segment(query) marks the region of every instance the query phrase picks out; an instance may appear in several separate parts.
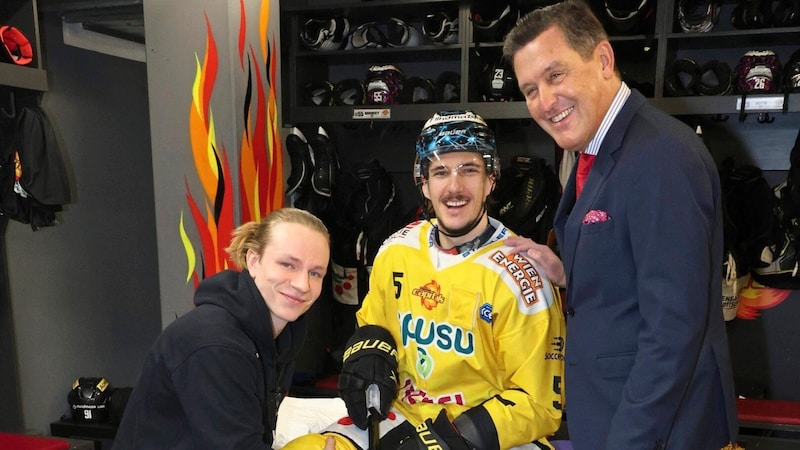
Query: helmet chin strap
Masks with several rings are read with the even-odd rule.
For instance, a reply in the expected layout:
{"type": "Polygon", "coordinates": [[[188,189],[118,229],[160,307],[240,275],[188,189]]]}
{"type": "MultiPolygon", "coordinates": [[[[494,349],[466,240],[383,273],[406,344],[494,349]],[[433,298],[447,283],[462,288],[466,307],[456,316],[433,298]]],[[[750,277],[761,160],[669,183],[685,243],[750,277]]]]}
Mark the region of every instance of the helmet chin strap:
{"type": "MultiPolygon", "coordinates": [[[[433,224],[435,231],[444,235],[451,238],[456,238],[461,237],[469,233],[475,229],[487,213],[486,206],[486,199],[482,203],[481,211],[475,219],[466,226],[458,230],[446,230],[442,227],[437,224],[433,224]]],[[[431,220],[428,218],[429,222],[431,220]]]]}

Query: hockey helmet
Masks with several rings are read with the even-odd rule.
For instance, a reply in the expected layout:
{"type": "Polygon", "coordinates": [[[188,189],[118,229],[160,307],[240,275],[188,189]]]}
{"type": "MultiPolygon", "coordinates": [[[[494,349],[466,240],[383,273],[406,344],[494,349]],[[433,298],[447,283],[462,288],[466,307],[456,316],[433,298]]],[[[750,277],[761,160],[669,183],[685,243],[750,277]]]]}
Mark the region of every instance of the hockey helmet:
{"type": "Polygon", "coordinates": [[[357,79],[353,78],[350,78],[339,81],[334,85],[332,94],[333,104],[341,106],[345,106],[364,105],[366,98],[366,91],[363,83],[357,79]]]}
{"type": "Polygon", "coordinates": [[[415,27],[398,18],[392,17],[385,21],[382,25],[385,30],[386,41],[390,47],[416,47],[422,45],[422,35],[415,27]]]}
{"type": "Polygon", "coordinates": [[[306,106],[331,106],[333,103],[332,94],[334,87],[328,80],[313,80],[306,83],[302,86],[302,92],[303,104],[306,106]]]}
{"type": "Polygon", "coordinates": [[[398,104],[405,79],[404,73],[395,65],[389,64],[387,65],[374,65],[369,68],[366,83],[366,104],[398,104]]]}
{"type": "Polygon", "coordinates": [[[780,64],[778,56],[773,50],[752,50],[746,52],[744,56],[741,58],[736,70],[737,82],[740,93],[767,93],[774,92],[778,87],[778,83],[780,75],[780,64]]]}
{"type": "Polygon", "coordinates": [[[701,95],[723,95],[728,93],[731,89],[733,76],[731,68],[727,63],[717,60],[711,60],[699,66],[696,88],[697,93],[701,95]]]}
{"type": "Polygon", "coordinates": [[[378,23],[379,22],[371,21],[359,25],[352,33],[349,37],[346,47],[347,50],[370,48],[384,48],[389,46],[386,35],[378,23]]]}
{"type": "Polygon", "coordinates": [[[777,5],[773,13],[773,27],[791,27],[800,25],[800,0],[779,0],[777,5]]]}
{"type": "Polygon", "coordinates": [[[682,30],[686,32],[707,32],[712,30],[717,23],[721,4],[718,0],[678,0],[677,18],[682,30]]]}
{"type": "Polygon", "coordinates": [[[427,14],[423,19],[422,24],[423,34],[432,41],[436,43],[452,44],[458,42],[458,19],[457,15],[453,15],[441,10],[427,14]]]}
{"type": "Polygon", "coordinates": [[[494,0],[480,0],[473,3],[470,9],[470,20],[472,21],[475,32],[475,40],[478,42],[501,42],[505,36],[516,23],[519,18],[519,9],[515,1],[509,0],[504,1],[494,0]]]}
{"type": "Polygon", "coordinates": [[[480,78],[480,89],[483,101],[514,101],[518,96],[518,84],[512,67],[504,58],[500,58],[493,63],[485,65],[480,78]]]}
{"type": "Polygon", "coordinates": [[[108,407],[109,399],[113,390],[110,384],[105,378],[99,377],[80,377],[73,382],[72,387],[68,395],[68,401],[70,405],[73,419],[80,422],[105,422],[108,418],[108,407]]]}
{"type": "Polygon", "coordinates": [[[686,96],[695,95],[695,90],[700,74],[700,67],[692,58],[679,58],[670,63],[666,68],[665,79],[665,94],[672,97],[679,96],[686,96]]]}
{"type": "Polygon", "coordinates": [[[482,117],[469,110],[439,111],[426,121],[416,141],[416,156],[413,169],[415,184],[421,187],[423,179],[427,178],[430,162],[439,159],[442,154],[454,152],[472,152],[480,155],[484,163],[487,174],[499,177],[500,171],[500,163],[494,134],[482,117]]]}
{"type": "Polygon", "coordinates": [[[789,59],[784,68],[784,84],[786,92],[800,92],[800,49],[792,54],[789,59]]]}
{"type": "Polygon", "coordinates": [[[311,50],[338,50],[343,48],[350,30],[349,20],[341,15],[329,18],[310,18],[305,21],[300,32],[300,39],[304,46],[311,50]]]}
{"type": "Polygon", "coordinates": [[[435,94],[436,102],[441,103],[456,103],[460,101],[460,85],[461,77],[459,73],[451,71],[445,71],[438,76],[435,82],[435,94]]]}
{"type": "Polygon", "coordinates": [[[421,77],[414,76],[407,79],[404,83],[400,98],[400,104],[407,104],[433,103],[435,99],[435,87],[433,83],[430,79],[421,77]]]}
{"type": "Polygon", "coordinates": [[[622,34],[635,34],[643,31],[643,27],[649,24],[655,15],[655,1],[651,0],[604,0],[604,9],[612,30],[622,34]]]}
{"type": "Polygon", "coordinates": [[[731,12],[731,24],[738,29],[757,29],[770,27],[772,23],[772,17],[773,13],[771,0],[740,0],[731,12]]]}
{"type": "Polygon", "coordinates": [[[12,26],[6,25],[0,27],[0,42],[2,45],[2,55],[4,60],[19,65],[26,65],[32,62],[33,52],[31,43],[20,30],[12,26]]]}

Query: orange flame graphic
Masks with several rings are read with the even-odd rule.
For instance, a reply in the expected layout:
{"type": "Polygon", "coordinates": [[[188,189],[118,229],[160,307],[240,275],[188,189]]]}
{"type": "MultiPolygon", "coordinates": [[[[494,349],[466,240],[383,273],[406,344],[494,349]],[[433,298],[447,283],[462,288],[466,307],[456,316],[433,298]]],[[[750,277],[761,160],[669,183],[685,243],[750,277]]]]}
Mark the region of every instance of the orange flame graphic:
{"type": "Polygon", "coordinates": [[[788,290],[772,288],[762,285],[750,277],[748,284],[739,291],[739,303],[736,316],[742,319],[753,320],[757,318],[760,310],[772,308],[783,302],[789,295],[792,291],[788,290]]]}
{"type": "MultiPolygon", "coordinates": [[[[179,227],[187,259],[188,272],[186,281],[193,280],[195,287],[202,278],[226,269],[232,265],[224,250],[235,226],[232,177],[224,144],[217,145],[214,119],[210,104],[219,65],[217,48],[210,22],[206,14],[206,51],[201,63],[196,54],[197,68],[192,91],[192,105],[189,112],[189,127],[192,153],[198,178],[205,194],[199,202],[190,190],[188,180],[186,184],[188,206],[198,231],[201,251],[201,267],[196,269],[195,247],[185,230],[182,215],[179,227]]],[[[278,134],[276,91],[276,62],[270,57],[276,46],[265,39],[270,7],[268,0],[262,2],[259,13],[260,46],[267,79],[262,80],[261,64],[252,49],[245,53],[247,20],[244,0],[240,0],[240,21],[238,46],[240,66],[248,79],[242,108],[244,126],[239,153],[239,195],[241,214],[240,223],[261,219],[271,211],[283,206],[283,148],[278,134]]]]}

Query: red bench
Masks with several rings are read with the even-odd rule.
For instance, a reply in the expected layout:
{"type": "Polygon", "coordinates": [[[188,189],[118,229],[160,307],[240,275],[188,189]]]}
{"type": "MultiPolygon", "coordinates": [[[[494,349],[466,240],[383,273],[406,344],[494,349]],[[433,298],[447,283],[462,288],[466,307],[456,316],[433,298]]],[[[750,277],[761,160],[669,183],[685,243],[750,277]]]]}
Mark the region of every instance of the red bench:
{"type": "Polygon", "coordinates": [[[69,450],[71,446],[70,442],[60,439],[47,437],[33,436],[18,434],[0,432],[0,449],[27,450],[69,450]]]}
{"type": "Polygon", "coordinates": [[[739,398],[737,402],[738,417],[740,422],[740,427],[800,432],[800,401],[791,401],[764,399],[757,399],[749,398],[745,399],[739,398]]]}

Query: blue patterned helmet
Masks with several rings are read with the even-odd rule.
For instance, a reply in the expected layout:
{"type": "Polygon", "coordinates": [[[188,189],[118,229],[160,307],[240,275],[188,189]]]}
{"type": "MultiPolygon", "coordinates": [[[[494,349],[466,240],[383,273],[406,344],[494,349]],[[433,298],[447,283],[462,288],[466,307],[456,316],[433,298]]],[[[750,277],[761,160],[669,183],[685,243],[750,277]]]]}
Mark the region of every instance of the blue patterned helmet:
{"type": "Polygon", "coordinates": [[[498,177],[500,170],[500,164],[494,134],[482,117],[469,110],[456,110],[454,111],[440,111],[427,120],[416,142],[416,157],[413,170],[415,182],[417,186],[421,185],[423,178],[427,177],[430,161],[438,159],[441,154],[453,152],[472,152],[480,154],[484,162],[487,174],[498,177]]]}

